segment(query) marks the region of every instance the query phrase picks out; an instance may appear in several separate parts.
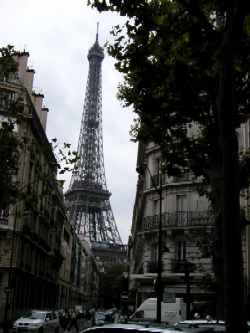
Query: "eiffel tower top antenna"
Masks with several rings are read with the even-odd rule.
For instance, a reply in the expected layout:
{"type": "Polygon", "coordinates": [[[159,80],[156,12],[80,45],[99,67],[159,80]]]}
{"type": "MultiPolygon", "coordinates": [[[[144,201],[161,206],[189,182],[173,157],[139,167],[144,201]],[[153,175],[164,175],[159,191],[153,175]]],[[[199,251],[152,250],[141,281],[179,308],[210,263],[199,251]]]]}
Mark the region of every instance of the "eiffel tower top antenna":
{"type": "Polygon", "coordinates": [[[99,22],[97,22],[97,27],[96,38],[96,42],[98,42],[99,32],[99,22]]]}

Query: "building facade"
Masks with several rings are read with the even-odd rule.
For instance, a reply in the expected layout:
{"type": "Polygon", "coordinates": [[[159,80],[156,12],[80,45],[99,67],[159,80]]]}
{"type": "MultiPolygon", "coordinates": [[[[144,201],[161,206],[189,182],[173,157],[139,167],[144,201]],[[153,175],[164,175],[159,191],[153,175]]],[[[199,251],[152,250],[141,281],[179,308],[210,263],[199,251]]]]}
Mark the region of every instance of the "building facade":
{"type": "MultiPolygon", "coordinates": [[[[7,319],[14,319],[24,312],[33,308],[37,309],[71,307],[87,301],[82,277],[88,274],[84,265],[86,250],[70,224],[67,217],[62,186],[57,180],[57,162],[46,134],[46,126],[48,109],[43,105],[43,94],[33,92],[33,80],[35,71],[28,67],[29,52],[16,53],[15,59],[18,65],[18,71],[9,77],[1,77],[0,86],[0,117],[3,122],[10,117],[15,123],[15,134],[20,140],[18,168],[15,177],[18,183],[18,187],[22,194],[13,205],[0,209],[0,322],[7,319]],[[11,102],[18,102],[18,107],[14,113],[8,114],[9,106],[11,102]]],[[[94,272],[98,277],[98,271],[94,272]]]]}
{"type": "Polygon", "coordinates": [[[64,221],[66,217],[63,202],[63,194],[56,181],[57,163],[45,133],[48,109],[43,106],[43,95],[34,93],[32,89],[34,71],[28,68],[27,63],[29,55],[26,51],[15,56],[19,70],[9,78],[2,78],[0,85],[2,118],[8,118],[8,103],[18,101],[20,107],[11,114],[12,120],[16,121],[15,128],[16,134],[20,141],[18,166],[16,177],[18,188],[23,194],[16,200],[16,204],[5,208],[5,219],[1,219],[0,237],[0,282],[1,302],[0,306],[1,320],[14,317],[25,310],[32,308],[42,308],[55,306],[57,298],[57,286],[58,274],[63,258],[61,252],[61,241],[60,237],[64,221]]]}
{"type": "MultiPolygon", "coordinates": [[[[162,237],[161,255],[163,300],[176,297],[182,298],[190,304],[191,313],[198,310],[202,313],[216,314],[215,270],[219,269],[218,265],[220,258],[215,258],[212,250],[216,245],[215,221],[210,204],[206,196],[198,193],[199,179],[193,177],[191,173],[186,173],[179,177],[169,177],[165,174],[159,174],[161,155],[159,147],[153,143],[145,144],[140,143],[138,150],[137,169],[139,173],[134,207],[132,227],[129,242],[129,258],[130,262],[129,285],[130,296],[136,307],[145,299],[151,297],[156,297],[156,288],[158,269],[158,255],[160,211],[161,211],[162,237]],[[160,208],[160,196],[162,199],[160,208]]],[[[249,278],[248,268],[248,251],[247,242],[249,230],[247,225],[242,234],[243,242],[244,274],[246,282],[249,278]]],[[[239,137],[243,138],[243,132],[249,137],[249,125],[245,124],[239,131],[239,137]]],[[[241,198],[242,208],[246,210],[247,202],[246,195],[241,198]]],[[[247,145],[241,139],[240,144],[241,150],[247,145]]]]}

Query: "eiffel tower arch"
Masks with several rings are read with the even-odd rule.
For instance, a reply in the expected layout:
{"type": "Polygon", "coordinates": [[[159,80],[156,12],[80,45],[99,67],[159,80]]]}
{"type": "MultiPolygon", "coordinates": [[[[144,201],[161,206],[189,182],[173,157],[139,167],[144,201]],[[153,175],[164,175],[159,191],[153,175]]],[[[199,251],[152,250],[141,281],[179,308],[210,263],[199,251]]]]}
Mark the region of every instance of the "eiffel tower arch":
{"type": "Polygon", "coordinates": [[[79,236],[88,241],[96,258],[100,260],[105,265],[124,262],[126,259],[126,247],[122,242],[114,217],[110,203],[110,199],[111,193],[107,190],[104,164],[102,122],[102,99],[101,68],[104,57],[104,52],[98,41],[98,29],[94,45],[90,49],[88,53],[89,68],[80,133],[78,143],[77,151],[79,158],[73,171],[69,188],[65,195],[69,218],[72,225],[75,231],[79,236]]]}

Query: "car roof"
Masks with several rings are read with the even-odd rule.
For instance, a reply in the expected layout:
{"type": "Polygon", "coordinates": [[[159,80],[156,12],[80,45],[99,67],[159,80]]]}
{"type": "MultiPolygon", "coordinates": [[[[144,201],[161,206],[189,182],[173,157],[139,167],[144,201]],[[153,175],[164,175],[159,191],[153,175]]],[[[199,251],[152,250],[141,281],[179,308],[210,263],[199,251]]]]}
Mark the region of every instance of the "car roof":
{"type": "Polygon", "coordinates": [[[187,320],[181,321],[175,324],[175,325],[182,324],[224,324],[225,326],[225,321],[221,320],[210,320],[202,319],[199,319],[195,320],[187,320]]]}
{"type": "Polygon", "coordinates": [[[151,332],[172,333],[176,333],[176,331],[173,327],[173,329],[169,328],[153,327],[146,327],[142,325],[134,324],[107,324],[102,326],[97,326],[86,329],[86,330],[83,331],[86,332],[90,331],[94,329],[115,329],[113,330],[117,329],[132,330],[138,330],[138,332],[142,331],[143,332],[151,332]]]}
{"type": "Polygon", "coordinates": [[[54,311],[50,310],[40,310],[32,309],[31,312],[35,312],[44,313],[51,313],[54,311]]]}
{"type": "Polygon", "coordinates": [[[172,328],[168,328],[156,327],[149,327],[141,329],[144,331],[142,332],[154,332],[169,333],[175,333],[177,332],[176,329],[172,328]]]}
{"type": "Polygon", "coordinates": [[[137,324],[122,324],[116,323],[112,323],[110,324],[106,324],[100,327],[103,328],[117,328],[132,329],[145,328],[145,326],[137,324]]]}

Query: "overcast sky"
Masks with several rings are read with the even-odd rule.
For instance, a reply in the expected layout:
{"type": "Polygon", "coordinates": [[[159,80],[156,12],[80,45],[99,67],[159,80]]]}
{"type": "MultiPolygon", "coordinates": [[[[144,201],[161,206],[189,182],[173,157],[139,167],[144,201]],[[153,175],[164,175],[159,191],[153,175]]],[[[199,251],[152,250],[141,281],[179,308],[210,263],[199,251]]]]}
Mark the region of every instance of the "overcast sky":
{"type": "MultiPolygon", "coordinates": [[[[113,26],[121,22],[121,18],[113,14],[104,13],[100,14],[86,5],[87,0],[0,0],[0,45],[5,46],[9,44],[14,45],[17,50],[25,50],[30,53],[29,66],[36,70],[34,86],[38,92],[42,92],[45,96],[45,104],[50,110],[48,118],[47,133],[49,138],[57,137],[61,142],[69,142],[76,149],[78,139],[88,72],[88,65],[87,54],[89,49],[95,41],[96,27],[96,22],[100,21],[99,40],[101,45],[110,38],[109,32],[113,26]]],[[[111,204],[119,231],[124,242],[126,242],[130,232],[137,177],[135,169],[136,161],[137,145],[130,141],[129,130],[132,123],[133,115],[130,110],[122,108],[116,97],[118,83],[123,79],[115,69],[113,60],[106,55],[102,65],[103,105],[103,132],[105,168],[108,188],[112,193],[111,204]]],[[[70,174],[67,178],[67,185],[70,174]]]]}

